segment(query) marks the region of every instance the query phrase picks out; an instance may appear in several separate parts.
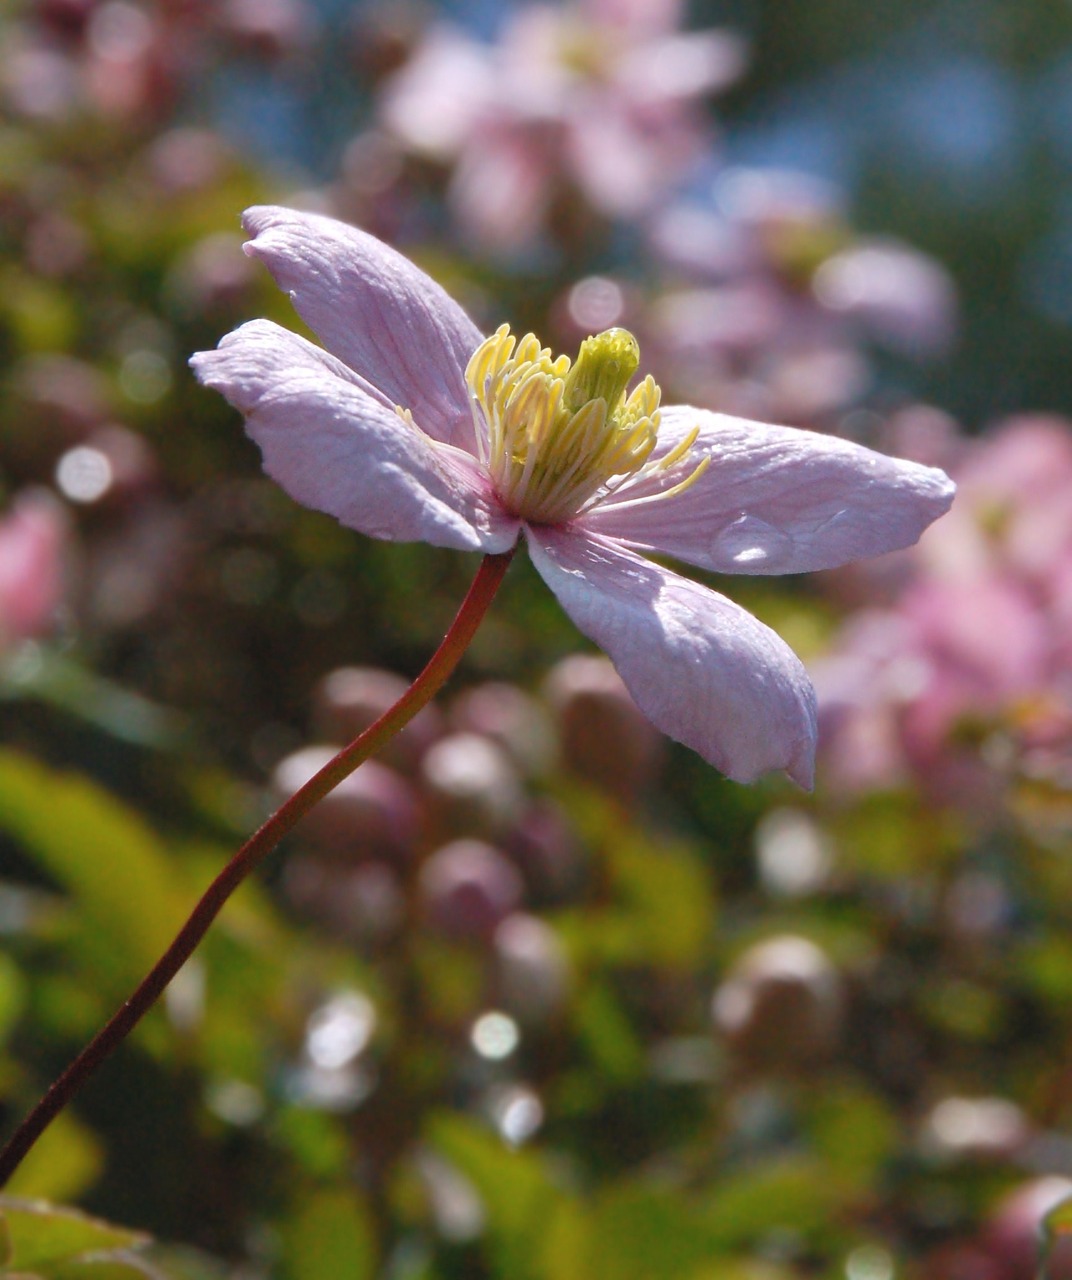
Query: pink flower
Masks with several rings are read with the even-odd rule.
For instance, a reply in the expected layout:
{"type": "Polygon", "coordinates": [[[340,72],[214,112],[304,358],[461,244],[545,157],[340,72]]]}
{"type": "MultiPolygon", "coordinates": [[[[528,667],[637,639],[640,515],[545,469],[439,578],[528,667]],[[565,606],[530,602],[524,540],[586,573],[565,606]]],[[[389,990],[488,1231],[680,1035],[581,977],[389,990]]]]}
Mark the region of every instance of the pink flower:
{"type": "Polygon", "coordinates": [[[59,505],[44,492],[28,491],[20,496],[10,511],[0,521],[0,649],[43,633],[49,628],[62,596],[62,560],[66,528],[59,505]]]}
{"type": "Polygon", "coordinates": [[[717,405],[725,411],[811,425],[858,402],[873,377],[866,347],[874,343],[912,357],[930,356],[949,342],[956,329],[956,295],[951,279],[937,262],[897,240],[853,235],[837,192],[824,183],[790,171],[730,167],[719,175],[707,204],[686,197],[659,210],[648,224],[648,244],[670,275],[648,305],[646,356],[668,382],[693,403],[717,405]]]}
{"type": "Polygon", "coordinates": [[[727,87],[740,74],[744,62],[741,41],[723,31],[680,32],[682,5],[675,0],[583,0],[569,5],[526,4],[509,18],[497,43],[485,44],[444,23],[433,27],[405,66],[387,84],[381,104],[382,122],[408,149],[455,164],[449,197],[460,222],[482,246],[512,252],[526,247],[545,225],[563,186],[580,194],[586,204],[609,218],[634,218],[649,209],[704,153],[711,132],[700,106],[703,97],[727,87]]]}
{"type": "Polygon", "coordinates": [[[727,598],[637,554],[663,554],[720,573],[792,573],[821,569],[910,544],[952,501],[953,485],[941,471],[893,460],[838,439],[735,419],[686,406],[659,408],[659,390],[649,377],[625,394],[637,364],[636,342],[621,329],[587,339],[576,362],[551,358],[530,335],[517,344],[505,326],[487,340],[442,289],[399,254],[367,234],[327,218],[262,206],[245,214],[249,253],[262,260],[328,349],[324,350],[265,319],[249,322],[191,361],[201,381],[221,391],[246,417],[247,430],[262,449],[266,470],[296,499],[372,536],[495,554],[510,550],[523,531],[535,566],[581,631],[608,652],[641,710],[661,729],[740,782],[781,767],[804,786],[811,783],[816,732],[814,694],[802,664],[777,635],[727,598]]]}
{"type": "Polygon", "coordinates": [[[854,615],[845,626],[834,651],[812,669],[823,705],[823,727],[828,770],[840,787],[875,788],[915,780],[932,797],[960,805],[976,816],[1008,802],[1008,783],[1052,781],[1067,789],[1072,729],[1069,622],[1072,607],[1072,440],[1066,420],[1022,415],[986,438],[958,442],[953,467],[959,486],[957,508],[926,543],[894,559],[897,572],[869,581],[865,571],[857,582],[871,598],[889,596],[889,607],[854,615]]]}

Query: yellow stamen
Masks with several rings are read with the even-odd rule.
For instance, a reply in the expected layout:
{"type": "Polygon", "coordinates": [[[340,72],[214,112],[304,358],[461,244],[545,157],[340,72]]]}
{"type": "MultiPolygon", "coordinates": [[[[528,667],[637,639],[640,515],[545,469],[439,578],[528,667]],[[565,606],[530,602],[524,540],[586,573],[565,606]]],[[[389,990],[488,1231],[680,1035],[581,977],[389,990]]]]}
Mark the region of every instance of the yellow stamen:
{"type": "Polygon", "coordinates": [[[660,470],[667,470],[689,453],[699,434],[699,425],[693,427],[690,433],[679,442],[659,463],[660,470]]]}
{"type": "Polygon", "coordinates": [[[687,490],[700,478],[710,465],[712,460],[709,454],[699,462],[690,474],[669,489],[660,491],[656,494],[651,495],[652,499],[663,499],[675,496],[687,490]]]}
{"type": "MultiPolygon", "coordinates": [[[[479,446],[500,499],[514,514],[537,523],[563,523],[593,506],[624,485],[672,467],[686,458],[698,436],[698,427],[661,459],[652,461],[659,425],[660,390],[649,374],[626,396],[627,387],[640,363],[636,339],[623,329],[612,329],[584,340],[575,363],[565,356],[554,358],[531,333],[517,341],[505,324],[477,348],[466,369],[479,446]]],[[[663,492],[663,497],[678,493],[695,481],[707,466],[705,458],[685,480],[663,492]]]]}

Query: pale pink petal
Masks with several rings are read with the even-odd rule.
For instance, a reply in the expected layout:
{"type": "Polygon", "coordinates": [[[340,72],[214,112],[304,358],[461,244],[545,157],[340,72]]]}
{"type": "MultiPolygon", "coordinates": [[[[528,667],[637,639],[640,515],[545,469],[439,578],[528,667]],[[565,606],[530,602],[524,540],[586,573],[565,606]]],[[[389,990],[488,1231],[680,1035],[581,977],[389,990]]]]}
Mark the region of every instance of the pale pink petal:
{"type": "Polygon", "coordinates": [[[635,103],[681,103],[690,98],[720,92],[739,79],[747,65],[747,48],[742,39],[728,32],[710,30],[693,33],[673,33],[637,46],[622,61],[617,70],[617,80],[635,103]]]}
{"type": "Polygon", "coordinates": [[[483,336],[463,310],[438,284],[392,248],[364,232],[330,218],[274,206],[258,206],[245,211],[242,224],[254,238],[245,246],[246,252],[264,262],[281,288],[289,293],[297,311],[333,353],[382,392],[388,402],[410,409],[429,436],[472,452],[474,447],[472,419],[463,370],[483,336]]]}
{"type": "Polygon", "coordinates": [[[620,28],[639,40],[644,40],[675,29],[681,25],[684,12],[684,0],[582,0],[581,10],[596,23],[620,28]]]}
{"type": "Polygon", "coordinates": [[[654,502],[650,498],[688,474],[689,466],[678,466],[623,490],[583,518],[585,529],[722,573],[779,574],[818,571],[913,544],[928,525],[949,508],[956,488],[943,471],[895,459],[840,439],[799,429],[772,426],[682,406],[664,409],[658,447],[663,456],[697,424],[701,434],[687,461],[693,466],[707,455],[712,459],[705,473],[685,492],[654,502]]]}
{"type": "Polygon", "coordinates": [[[386,83],[379,94],[379,114],[387,128],[415,151],[442,159],[452,159],[469,142],[482,119],[494,107],[495,85],[491,46],[476,41],[452,27],[442,24],[429,30],[408,60],[386,83]]]}
{"type": "Polygon", "coordinates": [[[310,342],[268,321],[250,321],[223,339],[215,351],[197,353],[190,362],[203,383],[221,392],[246,418],[246,429],[262,450],[265,470],[298,502],[333,515],[343,523],[371,536],[397,541],[425,541],[438,546],[486,552],[503,552],[516,542],[518,522],[502,513],[483,474],[468,454],[433,440],[368,393],[345,365],[310,342]]]}
{"type": "Polygon", "coordinates": [[[859,321],[892,347],[912,355],[924,355],[947,348],[957,328],[955,284],[947,271],[935,259],[896,241],[876,238],[860,241],[826,259],[815,273],[812,288],[819,303],[830,311],[859,321]]]}
{"type": "Polygon", "coordinates": [[[527,528],[530,552],[537,569],[580,630],[609,654],[639,707],[660,730],[691,747],[730,778],[747,783],[769,770],[784,769],[801,785],[811,786],[816,732],[815,698],[803,665],[776,634],[727,598],[643,559],[605,539],[589,537],[577,531],[542,526],[527,528]]]}
{"type": "Polygon", "coordinates": [[[490,125],[483,130],[480,145],[466,148],[454,169],[448,192],[451,205],[458,220],[470,239],[481,250],[509,254],[522,252],[534,244],[547,214],[552,192],[545,149],[524,131],[490,125]]]}
{"type": "Polygon", "coordinates": [[[598,95],[589,95],[588,108],[574,114],[566,140],[566,150],[575,180],[593,206],[612,217],[630,218],[660,202],[666,181],[678,174],[695,147],[677,145],[678,141],[695,142],[694,138],[684,138],[676,128],[653,128],[649,137],[622,111],[612,112],[598,95]]]}

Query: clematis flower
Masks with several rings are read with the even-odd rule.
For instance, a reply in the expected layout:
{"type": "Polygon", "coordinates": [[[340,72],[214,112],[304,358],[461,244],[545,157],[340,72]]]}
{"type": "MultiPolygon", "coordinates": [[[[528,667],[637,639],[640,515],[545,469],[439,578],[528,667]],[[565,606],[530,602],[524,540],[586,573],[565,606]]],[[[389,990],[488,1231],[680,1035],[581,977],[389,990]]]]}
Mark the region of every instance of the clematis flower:
{"type": "Polygon", "coordinates": [[[407,150],[452,164],[449,201],[462,227],[486,250],[489,246],[508,255],[524,250],[547,228],[563,194],[572,192],[585,206],[611,219],[633,219],[652,209],[667,190],[694,169],[709,147],[711,129],[701,101],[733,84],[745,66],[742,41],[723,30],[681,31],[684,6],[679,0],[581,0],[563,5],[524,4],[507,17],[495,43],[479,42],[446,22],[431,27],[410,58],[385,84],[378,108],[386,130],[407,150]]]}
{"type": "Polygon", "coordinates": [[[655,552],[716,573],[793,573],[826,568],[910,544],[951,502],[954,486],[940,470],[890,459],[841,440],[680,406],[662,407],[655,383],[647,377],[629,391],[640,358],[632,335],[617,329],[587,339],[576,361],[553,356],[530,334],[517,342],[505,325],[487,339],[446,292],[405,258],[367,234],[333,220],[277,207],[256,207],[246,212],[247,253],[264,262],[325,348],[266,320],[252,320],[191,360],[197,376],[239,408],[271,474],[292,497],[370,536],[494,554],[506,552],[524,535],[534,565],[578,627],[610,656],[641,710],[661,729],[740,782],[781,767],[803,786],[811,785],[816,732],[815,693],[800,661],[776,634],[726,597],[645,557],[655,552]]]}

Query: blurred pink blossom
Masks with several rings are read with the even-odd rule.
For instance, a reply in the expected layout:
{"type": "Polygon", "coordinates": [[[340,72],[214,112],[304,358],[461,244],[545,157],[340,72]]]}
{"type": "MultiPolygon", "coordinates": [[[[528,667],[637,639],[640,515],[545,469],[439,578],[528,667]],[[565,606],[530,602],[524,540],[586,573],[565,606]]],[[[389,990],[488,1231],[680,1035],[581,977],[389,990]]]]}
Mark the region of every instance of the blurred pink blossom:
{"type": "Polygon", "coordinates": [[[837,192],[826,183],[789,171],[730,168],[719,175],[710,205],[678,201],[655,213],[648,224],[649,242],[670,277],[651,302],[646,333],[660,374],[683,397],[728,411],[807,424],[823,419],[857,401],[867,389],[872,375],[862,343],[869,340],[915,358],[943,350],[956,329],[956,295],[949,275],[935,260],[895,240],[854,236],[837,192]]]}
{"type": "Polygon", "coordinates": [[[954,285],[946,269],[929,256],[894,240],[883,238],[863,238],[826,259],[817,269],[812,280],[812,291],[821,307],[859,323],[863,329],[893,348],[912,354],[924,354],[945,349],[954,333],[956,304],[954,285]]]}
{"type": "MultiPolygon", "coordinates": [[[[992,437],[965,445],[957,468],[959,499],[951,516],[911,551],[897,553],[895,574],[878,565],[877,590],[885,593],[891,581],[901,583],[887,607],[865,610],[849,619],[834,650],[813,672],[820,695],[828,768],[836,781],[857,787],[889,786],[913,779],[944,798],[984,806],[1001,801],[994,781],[1027,773],[1072,786],[1072,639],[1072,426],[1056,418],[1024,417],[1009,422],[992,437]]],[[[867,568],[853,576],[867,583],[867,568]]]]}
{"type": "Polygon", "coordinates": [[[21,494],[8,513],[0,518],[0,651],[16,642],[43,634],[52,623],[63,593],[63,551],[66,527],[60,506],[46,494],[31,491],[21,494]]]}
{"type": "Polygon", "coordinates": [[[385,125],[413,151],[455,166],[449,193],[460,224],[482,244],[510,254],[529,245],[544,228],[562,191],[578,193],[590,208],[609,218],[633,218],[652,208],[702,154],[711,137],[699,102],[733,82],[743,67],[743,48],[739,39],[721,31],[680,32],[681,4],[665,0],[652,4],[610,0],[583,0],[564,6],[527,5],[508,19],[498,43],[484,45],[451,26],[434,26],[407,64],[386,84],[380,110],[385,125]]]}

